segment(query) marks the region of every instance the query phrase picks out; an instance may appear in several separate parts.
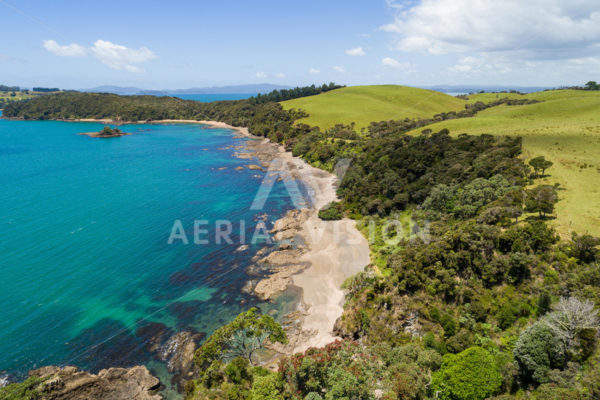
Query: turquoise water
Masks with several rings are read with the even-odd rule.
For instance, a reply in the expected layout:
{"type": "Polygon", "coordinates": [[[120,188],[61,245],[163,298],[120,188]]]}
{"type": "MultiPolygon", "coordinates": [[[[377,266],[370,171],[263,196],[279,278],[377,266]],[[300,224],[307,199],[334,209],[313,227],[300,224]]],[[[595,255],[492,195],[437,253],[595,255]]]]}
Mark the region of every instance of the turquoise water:
{"type": "Polygon", "coordinates": [[[248,139],[235,139],[230,130],[205,128],[198,125],[128,125],[120,128],[133,135],[108,139],[94,139],[77,133],[101,130],[101,124],[46,121],[0,121],[0,302],[3,308],[0,320],[0,370],[19,378],[31,368],[54,364],[75,365],[95,371],[108,366],[128,366],[155,361],[146,346],[148,329],[191,330],[208,333],[257,301],[240,292],[248,277],[244,270],[260,243],[245,251],[235,251],[240,243],[199,245],[167,242],[175,220],[179,219],[193,241],[193,220],[209,220],[208,230],[214,232],[214,220],[225,219],[234,221],[232,239],[239,233],[239,220],[245,221],[247,238],[251,237],[259,214],[267,213],[272,221],[290,208],[290,201],[282,183],[277,183],[263,211],[252,211],[250,206],[260,183],[261,171],[234,170],[253,161],[235,158],[233,147],[248,139]]]}

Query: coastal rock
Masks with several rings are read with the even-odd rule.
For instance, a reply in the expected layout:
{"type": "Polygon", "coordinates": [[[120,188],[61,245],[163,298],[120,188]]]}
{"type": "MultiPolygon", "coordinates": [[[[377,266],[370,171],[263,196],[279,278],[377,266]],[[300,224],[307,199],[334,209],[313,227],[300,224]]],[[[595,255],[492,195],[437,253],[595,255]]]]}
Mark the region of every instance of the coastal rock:
{"type": "Polygon", "coordinates": [[[249,247],[249,245],[245,244],[244,245],[240,245],[236,250],[238,252],[242,252],[248,249],[249,247]]]}
{"type": "Polygon", "coordinates": [[[288,344],[266,342],[266,347],[281,354],[291,355],[294,353],[294,349],[296,348],[307,340],[317,335],[318,332],[314,330],[306,330],[302,329],[303,322],[307,314],[305,304],[301,302],[299,305],[300,309],[290,313],[284,317],[283,326],[288,338],[288,344]]]}
{"type": "Polygon", "coordinates": [[[0,372],[0,388],[1,388],[9,384],[9,382],[8,375],[6,375],[2,372],[0,372]]]}
{"type": "Polygon", "coordinates": [[[136,331],[136,336],[141,339],[144,344],[145,349],[149,352],[154,353],[159,350],[160,347],[163,342],[169,335],[173,333],[167,326],[161,323],[153,322],[152,322],[140,327],[136,331]]]}
{"type": "Polygon", "coordinates": [[[310,209],[292,209],[287,212],[284,216],[276,221],[270,233],[278,233],[286,231],[294,230],[298,231],[310,216],[310,209]]]}
{"type": "Polygon", "coordinates": [[[76,367],[68,366],[63,368],[52,366],[48,366],[30,372],[30,376],[36,376],[44,380],[39,389],[44,394],[44,398],[56,400],[93,400],[97,399],[126,400],[159,400],[164,398],[156,392],[161,384],[156,377],[152,376],[145,366],[136,366],[128,369],[124,368],[115,368],[103,369],[96,375],[80,371],[76,367]]]}
{"type": "Polygon", "coordinates": [[[288,250],[274,251],[265,257],[260,260],[261,263],[265,263],[275,265],[282,265],[293,264],[297,262],[301,254],[301,252],[297,250],[291,249],[293,250],[288,250]]]}
{"type": "Polygon", "coordinates": [[[266,247],[262,247],[264,248],[259,249],[256,253],[252,258],[251,261],[254,262],[258,261],[268,250],[268,248],[266,247]]]}
{"type": "Polygon", "coordinates": [[[303,265],[291,265],[293,266],[288,266],[281,269],[279,271],[260,281],[258,283],[254,289],[254,293],[260,298],[264,300],[270,300],[276,295],[282,292],[292,283],[291,276],[303,270],[307,266],[303,265]]]}
{"type": "Polygon", "coordinates": [[[241,159],[249,159],[253,158],[253,154],[249,153],[243,153],[237,152],[239,153],[235,153],[234,156],[241,159]]]}
{"type": "Polygon", "coordinates": [[[197,347],[197,343],[202,337],[202,335],[184,331],[171,336],[161,348],[158,353],[159,359],[167,363],[167,369],[174,374],[173,381],[182,390],[185,380],[190,378],[193,374],[195,367],[193,360],[195,351],[197,347]]]}
{"type": "Polygon", "coordinates": [[[98,132],[91,132],[81,133],[81,135],[85,135],[96,138],[111,138],[129,135],[129,133],[124,132],[117,128],[111,128],[107,126],[102,130],[98,132]]]}
{"type": "Polygon", "coordinates": [[[259,165],[254,164],[250,164],[246,166],[247,169],[252,170],[256,170],[263,171],[263,168],[259,165]]]}

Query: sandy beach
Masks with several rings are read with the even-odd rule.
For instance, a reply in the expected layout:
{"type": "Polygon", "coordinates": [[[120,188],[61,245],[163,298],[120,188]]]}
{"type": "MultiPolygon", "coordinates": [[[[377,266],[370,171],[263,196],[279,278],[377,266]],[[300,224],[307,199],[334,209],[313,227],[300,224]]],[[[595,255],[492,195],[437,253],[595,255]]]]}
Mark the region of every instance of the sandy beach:
{"type": "MultiPolygon", "coordinates": [[[[285,152],[282,146],[274,144],[265,139],[249,135],[246,130],[246,134],[261,144],[251,146],[249,150],[263,154],[274,151],[275,164],[271,164],[270,172],[278,168],[282,168],[294,178],[303,182],[308,190],[310,199],[304,199],[309,206],[295,217],[299,224],[289,229],[283,229],[278,233],[289,232],[285,237],[291,237],[290,230],[299,236],[304,248],[295,264],[288,267],[292,284],[302,289],[304,310],[301,330],[284,351],[291,353],[302,352],[311,347],[319,347],[334,341],[338,338],[333,334],[334,324],[343,312],[344,294],[341,286],[347,278],[363,270],[370,262],[370,253],[367,239],[357,230],[355,221],[348,219],[337,221],[323,221],[318,216],[318,210],[330,202],[337,200],[336,190],[338,178],[334,175],[310,165],[301,159],[293,156],[291,152],[285,152]],[[307,268],[296,268],[298,264],[308,264],[307,268]]],[[[291,217],[287,216],[276,222],[276,228],[280,222],[289,226],[291,217]]]]}

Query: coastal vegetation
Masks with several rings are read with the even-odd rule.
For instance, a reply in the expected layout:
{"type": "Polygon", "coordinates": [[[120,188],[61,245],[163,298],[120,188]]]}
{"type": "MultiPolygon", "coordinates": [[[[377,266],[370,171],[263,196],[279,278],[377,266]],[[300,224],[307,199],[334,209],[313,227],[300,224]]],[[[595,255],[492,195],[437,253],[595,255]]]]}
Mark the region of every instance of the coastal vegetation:
{"type": "MultiPolygon", "coordinates": [[[[353,160],[337,191],[341,202],[329,205],[319,212],[324,219],[335,219],[346,214],[381,233],[392,219],[409,220],[427,228],[427,235],[400,234],[391,245],[378,237],[371,247],[373,264],[344,283],[347,295],[343,314],[336,324],[336,332],[343,340],[282,359],[276,373],[252,365],[252,352],[270,340],[285,342],[283,331],[275,322],[253,309],[213,333],[195,355],[199,373],[187,386],[188,399],[486,399],[592,399],[600,397],[600,348],[597,344],[599,324],[597,308],[600,303],[600,241],[590,233],[594,220],[564,226],[561,218],[588,218],[593,194],[576,210],[562,205],[569,196],[583,196],[570,185],[586,173],[588,192],[597,180],[598,108],[600,97],[592,91],[564,90],[526,94],[476,94],[466,100],[443,95],[443,104],[418,116],[395,108],[399,118],[362,126],[353,123],[313,126],[304,122],[311,111],[289,109],[273,101],[246,100],[203,104],[166,97],[73,93],[53,94],[9,105],[5,116],[28,119],[106,118],[124,121],[167,119],[217,120],[249,128],[250,132],[278,143],[313,165],[331,171],[339,159],[353,160]],[[585,169],[568,163],[569,150],[587,160],[585,169]],[[249,340],[253,345],[237,345],[236,339],[249,340]],[[469,109],[469,116],[448,117],[469,109]],[[582,233],[572,233],[573,229],[583,227],[582,233]]],[[[345,87],[303,99],[312,101],[353,89],[345,87]]]]}

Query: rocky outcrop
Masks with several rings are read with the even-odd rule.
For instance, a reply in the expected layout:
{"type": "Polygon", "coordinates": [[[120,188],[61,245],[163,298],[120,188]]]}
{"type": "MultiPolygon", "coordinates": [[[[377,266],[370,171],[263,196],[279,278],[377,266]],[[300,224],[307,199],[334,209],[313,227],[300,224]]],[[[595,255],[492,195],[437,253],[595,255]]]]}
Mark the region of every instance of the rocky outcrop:
{"type": "Polygon", "coordinates": [[[185,331],[177,332],[161,323],[151,322],[137,329],[136,334],[145,345],[145,349],[154,356],[155,359],[165,363],[168,371],[172,374],[171,379],[171,383],[182,391],[185,381],[190,379],[193,375],[196,367],[193,361],[194,353],[198,345],[206,335],[204,332],[192,331],[185,331]]]}
{"type": "Polygon", "coordinates": [[[284,268],[262,280],[259,281],[254,289],[254,293],[260,298],[264,300],[270,300],[276,295],[284,291],[292,282],[291,276],[306,268],[306,265],[292,265],[284,268]]]}
{"type": "Polygon", "coordinates": [[[299,262],[300,257],[306,250],[306,246],[297,243],[293,245],[299,232],[310,215],[310,211],[306,209],[294,209],[289,211],[281,218],[276,221],[270,233],[274,235],[274,239],[279,242],[278,249],[264,256],[266,249],[261,249],[255,256],[252,261],[258,263],[246,269],[248,274],[258,276],[268,272],[267,276],[258,281],[253,280],[243,289],[247,292],[252,292],[263,300],[272,300],[275,296],[284,291],[292,282],[292,276],[306,268],[308,264],[299,262]]]}
{"type": "Polygon", "coordinates": [[[156,393],[160,385],[159,380],[150,374],[146,367],[138,366],[127,369],[123,368],[111,368],[102,370],[96,375],[80,371],[76,367],[68,366],[63,368],[48,366],[30,372],[30,376],[35,376],[43,379],[39,389],[43,394],[42,398],[56,400],[93,400],[97,399],[108,400],[159,400],[164,397],[156,393]]]}
{"type": "Polygon", "coordinates": [[[181,391],[185,382],[190,379],[193,375],[196,367],[193,361],[195,351],[197,347],[197,343],[202,339],[203,333],[193,333],[185,331],[174,334],[160,348],[158,354],[159,359],[167,363],[168,371],[174,374],[172,382],[177,385],[181,391]]]}
{"type": "Polygon", "coordinates": [[[274,234],[274,239],[278,241],[294,239],[301,230],[304,223],[306,222],[310,215],[310,209],[294,209],[289,211],[281,218],[276,221],[270,233],[274,234]]]}

